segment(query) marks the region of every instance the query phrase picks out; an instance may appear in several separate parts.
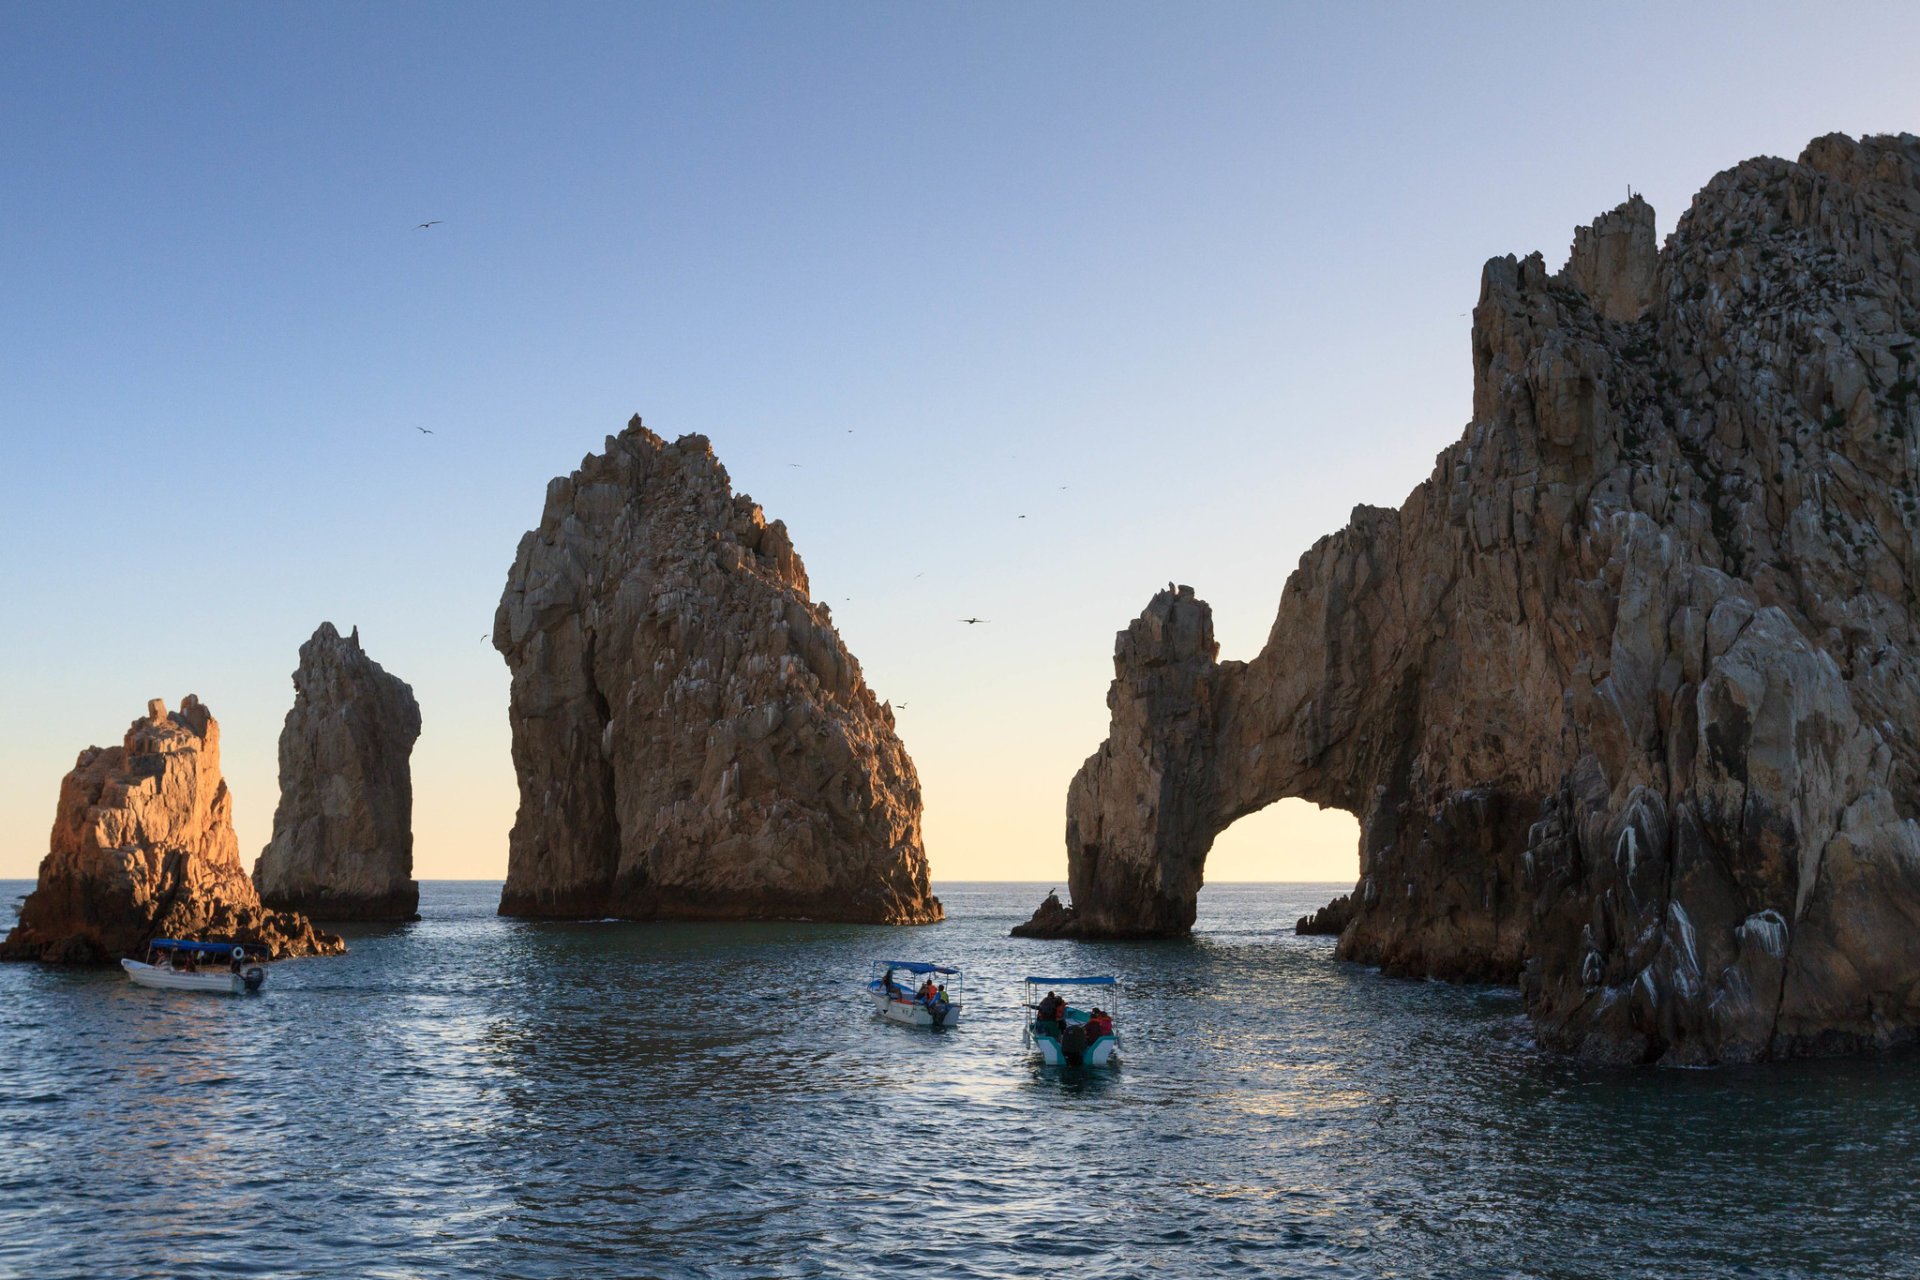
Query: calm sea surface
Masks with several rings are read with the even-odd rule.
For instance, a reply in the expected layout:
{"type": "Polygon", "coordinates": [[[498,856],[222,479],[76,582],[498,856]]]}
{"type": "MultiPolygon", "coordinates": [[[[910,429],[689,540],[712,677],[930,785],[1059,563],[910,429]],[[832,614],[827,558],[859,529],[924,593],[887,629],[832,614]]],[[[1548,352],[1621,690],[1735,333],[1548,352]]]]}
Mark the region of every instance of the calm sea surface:
{"type": "MultiPolygon", "coordinates": [[[[1209,887],[1192,940],[1150,944],[1038,943],[1007,938],[1047,886],[942,884],[950,922],[923,930],[789,925],[528,924],[495,918],[498,884],[427,883],[417,925],[352,930],[349,957],[277,964],[263,996],[228,998],[135,990],[120,974],[0,965],[0,1276],[678,1277],[899,1276],[1920,1276],[1920,1060],[1912,1056],[1709,1072],[1584,1070],[1533,1051],[1512,991],[1391,980],[1333,960],[1330,940],[1294,938],[1291,920],[1331,895],[1327,885],[1209,887]],[[1071,970],[1118,973],[1125,1066],[1112,1075],[1037,1067],[1019,1048],[1019,976],[1071,970]],[[872,958],[936,956],[967,970],[965,1024],[937,1035],[877,1021],[855,990],[872,958]]],[[[30,883],[0,882],[2,928],[30,883]]]]}

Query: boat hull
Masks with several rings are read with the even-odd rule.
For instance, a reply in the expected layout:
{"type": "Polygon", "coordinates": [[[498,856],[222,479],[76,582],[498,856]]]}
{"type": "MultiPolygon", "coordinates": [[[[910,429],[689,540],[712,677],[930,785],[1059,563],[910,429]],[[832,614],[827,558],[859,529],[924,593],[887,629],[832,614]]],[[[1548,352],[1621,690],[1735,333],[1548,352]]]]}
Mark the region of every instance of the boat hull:
{"type": "Polygon", "coordinates": [[[154,966],[124,958],[120,963],[133,983],[148,988],[221,994],[242,994],[248,987],[241,975],[227,971],[207,971],[189,972],[154,966]]]}
{"type": "Polygon", "coordinates": [[[1030,1048],[1040,1056],[1044,1065],[1098,1067],[1117,1066],[1120,1060],[1118,1038],[1111,1035],[1101,1036],[1083,1049],[1076,1057],[1064,1048],[1059,1038],[1049,1033],[1035,1032],[1030,1025],[1025,1038],[1030,1048]]]}
{"type": "Polygon", "coordinates": [[[961,1004],[957,1002],[949,1003],[942,1018],[937,1024],[931,1010],[921,1001],[912,998],[890,997],[869,987],[867,994],[878,1014],[888,1020],[911,1026],[929,1028],[936,1026],[951,1027],[957,1026],[961,1018],[961,1004]]]}

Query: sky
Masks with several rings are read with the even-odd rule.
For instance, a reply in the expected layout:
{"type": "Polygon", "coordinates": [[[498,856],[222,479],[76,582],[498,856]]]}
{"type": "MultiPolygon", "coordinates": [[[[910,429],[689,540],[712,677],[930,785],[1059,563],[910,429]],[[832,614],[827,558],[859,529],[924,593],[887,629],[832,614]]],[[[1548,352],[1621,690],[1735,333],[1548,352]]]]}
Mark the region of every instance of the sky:
{"type": "MultiPolygon", "coordinates": [[[[638,412],[661,434],[705,433],[740,489],[784,522],[874,691],[892,701],[922,781],[934,879],[1063,879],[1066,783],[1104,736],[1113,638],[1166,582],[1190,583],[1212,604],[1223,658],[1257,653],[1299,555],[1361,503],[1398,505],[1470,417],[1470,311],[1488,257],[1539,250],[1560,266],[1575,228],[1638,190],[1656,206],[1662,236],[1712,174],[1754,154],[1796,155],[1815,135],[1920,130],[1920,6],[1076,4],[121,5],[14,2],[0,7],[0,539],[0,670],[12,727],[0,742],[0,877],[31,877],[45,849],[61,778],[83,746],[116,742],[149,699],[197,693],[219,717],[244,860],[269,839],[278,745],[299,644],[329,619],[415,688],[426,726],[414,753],[416,872],[421,878],[500,878],[514,806],[504,663],[484,640],[520,534],[537,522],[546,487],[638,412]]],[[[1288,800],[1239,822],[1215,844],[1209,880],[1353,880],[1358,865],[1353,817],[1288,800]]]]}

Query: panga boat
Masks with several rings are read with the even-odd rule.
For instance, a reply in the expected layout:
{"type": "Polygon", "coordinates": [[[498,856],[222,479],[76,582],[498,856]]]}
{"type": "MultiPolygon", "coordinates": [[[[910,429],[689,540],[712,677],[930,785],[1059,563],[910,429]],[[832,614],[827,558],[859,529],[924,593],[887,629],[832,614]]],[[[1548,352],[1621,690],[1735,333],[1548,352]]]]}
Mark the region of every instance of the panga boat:
{"type": "Polygon", "coordinates": [[[1105,1066],[1119,1062],[1119,1041],[1111,1020],[1111,1013],[1092,1001],[1093,994],[1111,1003],[1116,990],[1116,978],[1109,976],[1050,977],[1030,976],[1024,979],[1023,1005],[1033,1013],[1024,1026],[1023,1044],[1039,1053],[1045,1065],[1105,1066]],[[1087,1000],[1083,1008],[1059,994],[1058,988],[1095,988],[1094,992],[1075,992],[1087,1000]]]}
{"type": "Polygon", "coordinates": [[[961,973],[958,969],[920,961],[889,960],[874,962],[872,978],[865,988],[878,1013],[889,1020],[920,1027],[957,1026],[961,1011],[961,973]]]}
{"type": "Polygon", "coordinates": [[[136,985],[161,989],[199,991],[232,994],[258,990],[264,981],[265,969],[257,963],[249,964],[246,949],[238,944],[187,940],[157,939],[150,944],[147,962],[123,958],[122,967],[136,985]]]}

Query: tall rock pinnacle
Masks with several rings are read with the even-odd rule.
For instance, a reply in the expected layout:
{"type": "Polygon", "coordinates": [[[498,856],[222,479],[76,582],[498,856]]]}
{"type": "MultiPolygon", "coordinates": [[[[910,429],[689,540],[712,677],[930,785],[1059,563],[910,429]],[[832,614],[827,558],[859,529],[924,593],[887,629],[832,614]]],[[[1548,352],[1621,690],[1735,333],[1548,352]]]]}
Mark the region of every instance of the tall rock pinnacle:
{"type": "Polygon", "coordinates": [[[402,920],[415,918],[419,890],[413,878],[411,750],[421,731],[421,716],[410,687],[365,655],[357,629],[344,639],[330,622],[323,622],[301,649],[293,678],[296,694],[279,741],[280,800],[275,813],[272,839],[255,864],[254,881],[265,904],[326,920],[402,920]]]}
{"type": "Polygon", "coordinates": [[[540,526],[522,539],[495,619],[494,642],[513,673],[509,714],[520,797],[500,911],[508,915],[702,919],[777,918],[921,924],[942,917],[929,886],[918,779],[887,706],[876,699],[836,633],[827,607],[810,602],[806,572],[783,527],[732,487],[705,437],[687,436],[668,444],[635,420],[571,475],[551,481],[540,526]]]}
{"type": "Polygon", "coordinates": [[[1488,262],[1473,323],[1474,419],[1399,509],[1356,508],[1349,526],[1312,546],[1288,581],[1266,647],[1248,663],[1211,659],[1206,606],[1183,590],[1156,597],[1116,646],[1111,733],[1069,788],[1067,829],[1073,909],[1037,915],[1030,933],[1166,933],[1188,928],[1207,847],[1227,824],[1282,797],[1303,797],[1361,818],[1361,872],[1338,953],[1397,973],[1520,982],[1541,1039],[1592,1058],[1697,1063],[1848,1050],[1920,1039],[1920,270],[1920,138],[1827,136],[1795,161],[1752,159],[1713,178],[1657,254],[1647,206],[1632,200],[1578,233],[1567,270],[1549,275],[1539,255],[1488,262]]]}

